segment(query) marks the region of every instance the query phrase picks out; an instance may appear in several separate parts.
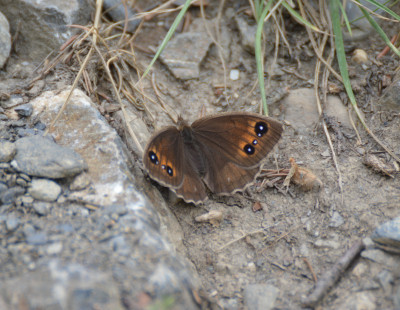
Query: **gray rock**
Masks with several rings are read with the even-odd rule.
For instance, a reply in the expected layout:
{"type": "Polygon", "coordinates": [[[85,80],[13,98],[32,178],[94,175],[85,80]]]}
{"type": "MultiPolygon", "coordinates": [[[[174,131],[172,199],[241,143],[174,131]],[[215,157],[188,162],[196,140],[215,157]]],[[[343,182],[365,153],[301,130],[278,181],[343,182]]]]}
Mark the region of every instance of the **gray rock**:
{"type": "MultiPolygon", "coordinates": [[[[59,143],[65,146],[69,145],[79,150],[80,154],[90,165],[88,172],[92,185],[84,190],[70,193],[68,197],[79,201],[83,200],[97,205],[110,206],[117,204],[131,206],[137,203],[143,205],[141,196],[131,183],[132,177],[126,174],[131,169],[127,166],[130,161],[127,151],[120,138],[99,113],[92,102],[82,91],[74,90],[72,97],[63,114],[69,117],[61,116],[55,125],[54,130],[57,134],[59,143]]],[[[65,91],[60,93],[46,92],[32,102],[35,109],[33,116],[37,118],[45,124],[49,124],[54,118],[70,92],[65,91]]]]}
{"type": "Polygon", "coordinates": [[[395,290],[394,295],[393,293],[393,298],[394,308],[396,309],[400,309],[400,286],[398,286],[395,290]]]}
{"type": "Polygon", "coordinates": [[[206,55],[210,45],[211,45],[212,41],[206,30],[202,32],[189,32],[178,34],[170,40],[166,47],[160,56],[161,61],[166,65],[176,78],[184,80],[198,78],[200,75],[200,63],[206,55]]]}
{"type": "Polygon", "coordinates": [[[352,294],[350,294],[345,298],[343,299],[342,303],[334,305],[336,309],[361,310],[373,310],[378,309],[375,307],[377,307],[375,303],[376,299],[373,293],[369,292],[352,292],[352,294]]]}
{"type": "Polygon", "coordinates": [[[56,201],[61,192],[61,188],[58,184],[53,181],[45,179],[36,179],[32,180],[31,186],[28,190],[29,194],[34,198],[38,200],[46,201],[53,202],[51,201],[56,201]]]}
{"type": "Polygon", "coordinates": [[[13,159],[16,152],[16,148],[15,144],[8,141],[0,141],[0,162],[8,162],[12,160],[13,159]]]}
{"type": "Polygon", "coordinates": [[[28,185],[28,181],[27,183],[24,179],[20,178],[17,177],[16,181],[16,185],[18,185],[22,187],[27,187],[28,185]]]}
{"type": "Polygon", "coordinates": [[[121,28],[124,28],[125,24],[125,19],[129,20],[128,21],[126,31],[133,33],[141,22],[141,18],[134,17],[138,13],[133,10],[131,6],[127,2],[126,9],[121,0],[104,0],[103,5],[104,9],[107,10],[107,14],[111,17],[113,21],[118,22],[121,28]],[[127,13],[127,16],[124,14],[127,13]]]}
{"type": "Polygon", "coordinates": [[[87,167],[85,162],[79,154],[68,148],[60,146],[46,138],[39,136],[32,136],[19,139],[15,142],[17,150],[17,153],[13,162],[12,163],[13,167],[22,172],[31,176],[54,178],[63,178],[75,175],[83,171],[87,167]]]}
{"type": "Polygon", "coordinates": [[[34,198],[29,195],[25,195],[18,197],[19,202],[20,200],[20,205],[26,207],[31,207],[33,206],[34,198]]]}
{"type": "Polygon", "coordinates": [[[394,283],[394,278],[392,272],[389,271],[384,269],[377,275],[377,278],[379,282],[385,293],[388,293],[392,291],[392,286],[394,283]]]}
{"type": "Polygon", "coordinates": [[[251,284],[246,286],[244,290],[244,302],[247,309],[252,310],[266,310],[273,309],[277,297],[279,293],[279,289],[272,285],[268,284],[251,284]]]}
{"type": "Polygon", "coordinates": [[[43,245],[47,243],[48,241],[48,237],[46,233],[47,232],[40,231],[38,232],[34,232],[26,236],[26,242],[31,245],[43,245]]]}
{"type": "Polygon", "coordinates": [[[52,204],[48,202],[40,201],[33,203],[33,208],[36,212],[37,214],[41,215],[45,215],[49,214],[50,210],[51,210],[52,204]]]}
{"type": "Polygon", "coordinates": [[[10,98],[6,101],[0,101],[0,106],[1,106],[6,109],[11,108],[12,108],[23,103],[23,99],[21,95],[17,94],[14,94],[10,96],[10,98]]]}
{"type": "Polygon", "coordinates": [[[25,193],[25,189],[21,187],[17,186],[8,189],[1,194],[0,195],[0,202],[2,202],[4,204],[10,204],[14,202],[17,197],[22,195],[25,193]]]}
{"type": "Polygon", "coordinates": [[[382,245],[388,246],[390,247],[397,248],[398,252],[400,249],[400,217],[397,217],[392,220],[381,225],[375,230],[371,237],[373,241],[382,245]]]}
{"type": "Polygon", "coordinates": [[[16,230],[19,226],[20,224],[20,220],[17,218],[11,217],[6,220],[6,227],[7,231],[11,232],[16,230]]]}
{"type": "Polygon", "coordinates": [[[342,216],[341,216],[339,212],[335,211],[334,211],[331,218],[329,223],[329,227],[333,227],[336,228],[344,224],[344,220],[342,216]]]}
{"type": "Polygon", "coordinates": [[[73,264],[62,266],[55,260],[49,262],[48,266],[32,272],[26,273],[18,277],[2,281],[0,288],[5,301],[7,304],[5,309],[20,309],[21,304],[26,305],[26,309],[68,309],[72,310],[91,309],[116,310],[121,310],[125,309],[121,304],[118,288],[111,276],[97,270],[90,269],[77,264],[73,264]]]}
{"type": "Polygon", "coordinates": [[[392,270],[399,270],[400,268],[400,257],[397,255],[392,255],[385,252],[381,250],[375,249],[369,249],[361,252],[361,257],[368,259],[388,268],[392,270]]]}
{"type": "MultiPolygon", "coordinates": [[[[244,49],[254,55],[255,53],[255,39],[257,28],[257,24],[252,20],[248,21],[245,16],[235,14],[234,17],[235,20],[240,33],[241,40],[240,41],[244,49]]],[[[265,45],[266,53],[270,52],[274,49],[275,45],[275,39],[274,30],[272,24],[270,20],[264,23],[263,30],[264,36],[267,40],[265,45]]]]}
{"type": "Polygon", "coordinates": [[[69,189],[72,191],[77,191],[82,190],[86,188],[90,185],[90,178],[88,174],[86,173],[82,173],[78,175],[74,178],[74,179],[69,186],[69,189]]]}
{"type": "MultiPolygon", "coordinates": [[[[374,31],[374,30],[371,24],[364,16],[358,5],[352,2],[346,2],[346,6],[345,8],[348,20],[352,21],[351,26],[351,35],[346,31],[343,33],[345,41],[350,42],[352,41],[355,42],[361,41],[371,35],[374,31]]],[[[370,17],[375,19],[383,13],[382,9],[377,9],[377,7],[373,4],[368,1],[360,1],[361,5],[367,8],[367,10],[374,10],[376,14],[371,14],[370,17]]],[[[378,3],[384,4],[386,0],[377,0],[378,3]]]]}
{"type": "Polygon", "coordinates": [[[1,69],[4,65],[9,56],[11,48],[11,40],[10,29],[9,24],[5,16],[0,12],[0,67],[1,69]]]}
{"type": "Polygon", "coordinates": [[[63,248],[63,246],[62,242],[56,242],[48,245],[46,249],[46,253],[49,255],[56,255],[62,252],[63,248]]]}
{"type": "Polygon", "coordinates": [[[314,246],[318,248],[328,248],[337,249],[340,247],[340,243],[334,240],[320,239],[319,239],[314,242],[314,246]]]}
{"type": "Polygon", "coordinates": [[[384,90],[382,96],[378,99],[377,104],[380,109],[386,111],[391,111],[393,110],[399,112],[400,110],[400,74],[398,71],[393,79],[393,82],[384,90]]]}
{"type": "Polygon", "coordinates": [[[90,17],[93,7],[89,5],[84,1],[75,0],[67,1],[58,0],[50,1],[16,0],[1,0],[0,4],[3,14],[7,16],[11,29],[15,32],[18,28],[20,37],[14,42],[17,54],[31,60],[40,61],[46,57],[51,52],[56,49],[70,37],[75,31],[71,28],[66,25],[75,24],[85,25],[90,21],[90,17]]]}
{"type": "Polygon", "coordinates": [[[316,108],[316,102],[315,95],[313,89],[304,88],[302,89],[296,89],[290,92],[288,96],[284,100],[284,105],[286,112],[285,119],[290,123],[292,127],[301,133],[309,133],[315,125],[319,120],[319,116],[318,112],[316,108]]]}
{"type": "Polygon", "coordinates": [[[8,189],[7,185],[2,182],[0,182],[0,198],[2,194],[3,193],[8,189]]]}
{"type": "Polygon", "coordinates": [[[33,108],[31,104],[27,103],[19,106],[14,109],[18,114],[19,115],[23,117],[28,117],[32,114],[33,110],[33,108]]]}

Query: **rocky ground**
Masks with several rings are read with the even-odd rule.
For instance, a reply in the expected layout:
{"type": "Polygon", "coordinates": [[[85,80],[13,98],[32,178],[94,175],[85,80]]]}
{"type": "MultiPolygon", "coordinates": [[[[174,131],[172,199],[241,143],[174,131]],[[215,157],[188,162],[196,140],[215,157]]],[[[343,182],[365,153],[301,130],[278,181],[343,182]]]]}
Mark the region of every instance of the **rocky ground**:
{"type": "MultiPolygon", "coordinates": [[[[95,8],[79,3],[54,3],[51,11],[43,4],[0,1],[0,10],[4,15],[0,31],[2,70],[0,84],[0,309],[293,309],[312,307],[327,309],[400,309],[399,206],[400,191],[398,165],[365,131],[352,113],[340,83],[332,77],[329,81],[330,94],[324,104],[324,119],[337,157],[336,166],[319,116],[314,89],[316,59],[305,30],[289,17],[285,25],[292,52],[282,47],[273,66],[275,35],[271,24],[266,23],[266,89],[271,115],[284,124],[284,134],[265,165],[265,171],[246,192],[227,197],[210,196],[208,203],[196,207],[173,199],[167,189],[150,180],[143,172],[141,152],[153,130],[168,124],[180,114],[190,122],[202,115],[225,111],[259,111],[259,91],[255,88],[256,72],[253,52],[255,27],[246,1],[225,5],[218,20],[218,3],[210,3],[205,9],[207,23],[203,20],[198,6],[189,10],[190,18],[178,31],[155,66],[150,78],[143,80],[140,88],[124,89],[139,79],[133,67],[144,69],[175,17],[174,13],[155,15],[140,26],[134,41],[130,69],[114,64],[112,74],[129,72],[119,89],[125,109],[121,110],[99,56],[93,56],[76,90],[71,87],[85,56],[89,54],[88,41],[76,39],[66,24],[89,25],[95,8]],[[311,192],[292,184],[285,190],[282,177],[268,178],[271,169],[290,169],[290,157],[319,179],[311,192]],[[347,259],[349,267],[336,273],[340,278],[317,305],[305,305],[305,301],[340,259],[347,259]],[[76,44],[59,52],[59,61],[54,62],[56,53],[41,63],[48,53],[68,41],[76,44]],[[219,37],[212,29],[217,21],[220,25],[219,37]],[[219,38],[220,52],[210,33],[219,38]],[[200,217],[208,214],[216,217],[204,220],[200,217]],[[62,107],[72,91],[70,102],[62,107]],[[362,244],[352,257],[350,252],[362,244]]],[[[370,128],[383,143],[400,155],[398,132],[400,123],[399,79],[396,75],[397,58],[390,53],[377,62],[376,57],[385,45],[364,24],[357,31],[359,40],[347,41],[349,68],[357,99],[370,128]],[[363,50],[369,59],[361,62],[351,54],[357,48],[363,50]]],[[[155,1],[138,1],[131,15],[159,4],[155,1]]],[[[396,28],[387,23],[386,28],[389,37],[395,34],[396,28]]],[[[107,19],[119,20],[117,12],[111,12],[107,19]]],[[[126,25],[134,33],[138,22],[126,25]]]]}

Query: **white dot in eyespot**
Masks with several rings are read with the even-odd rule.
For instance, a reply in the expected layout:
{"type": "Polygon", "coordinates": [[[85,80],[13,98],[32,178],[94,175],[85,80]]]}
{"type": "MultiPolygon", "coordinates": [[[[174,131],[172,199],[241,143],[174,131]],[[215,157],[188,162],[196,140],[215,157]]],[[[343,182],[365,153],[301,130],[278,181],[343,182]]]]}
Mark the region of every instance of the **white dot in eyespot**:
{"type": "Polygon", "coordinates": [[[167,166],[163,165],[160,167],[164,170],[167,168],[165,167],[167,166]]]}

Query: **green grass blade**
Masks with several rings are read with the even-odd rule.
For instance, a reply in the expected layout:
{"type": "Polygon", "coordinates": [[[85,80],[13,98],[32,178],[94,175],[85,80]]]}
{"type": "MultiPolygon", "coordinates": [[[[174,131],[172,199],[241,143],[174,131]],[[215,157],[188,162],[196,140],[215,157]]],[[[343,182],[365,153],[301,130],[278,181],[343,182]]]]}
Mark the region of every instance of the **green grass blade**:
{"type": "Polygon", "coordinates": [[[363,13],[365,17],[369,22],[375,30],[382,38],[385,42],[391,49],[394,52],[400,57],[400,51],[392,44],[390,40],[387,36],[383,30],[378,24],[375,20],[375,19],[371,17],[370,13],[366,10],[364,8],[360,7],[360,9],[363,13]]]}
{"type": "Polygon", "coordinates": [[[181,21],[184,15],[190,6],[191,4],[191,0],[186,0],[185,4],[184,5],[179,13],[175,19],[172,25],[169,30],[160,46],[155,55],[146,69],[141,78],[144,78],[148,73],[155,62],[167,44],[174,33],[177,27],[181,21]]]}
{"type": "Polygon", "coordinates": [[[352,33],[350,23],[347,16],[346,12],[341,2],[338,2],[338,4],[340,8],[341,12],[345,22],[346,27],[350,36],[352,36],[352,33]]]}
{"type": "MultiPolygon", "coordinates": [[[[398,20],[400,20],[400,16],[395,13],[394,11],[390,10],[387,6],[380,3],[375,0],[367,0],[367,2],[369,2],[373,4],[378,8],[382,9],[383,10],[393,17],[398,20]]],[[[361,6],[360,9],[362,8],[361,6]]]]}
{"type": "Polygon", "coordinates": [[[270,0],[266,5],[261,13],[259,18],[257,22],[258,23],[257,28],[255,40],[255,52],[256,62],[260,92],[262,102],[265,115],[268,115],[268,109],[266,99],[265,88],[264,77],[264,73],[263,58],[261,45],[262,39],[262,34],[264,22],[264,18],[265,18],[272,5],[273,1],[274,0],[270,0]]]}
{"type": "Polygon", "coordinates": [[[286,1],[283,1],[282,4],[289,13],[296,19],[301,23],[308,27],[314,31],[321,32],[318,28],[306,20],[294,10],[293,9],[286,1]]]}
{"type": "MultiPolygon", "coordinates": [[[[348,70],[345,52],[342,32],[340,18],[339,10],[339,6],[338,2],[341,0],[332,0],[330,4],[330,8],[333,30],[335,37],[335,45],[338,63],[341,75],[343,79],[343,83],[347,94],[352,105],[358,115],[358,109],[356,101],[351,85],[348,70]]],[[[366,125],[363,119],[359,117],[364,126],[366,125]]]]}

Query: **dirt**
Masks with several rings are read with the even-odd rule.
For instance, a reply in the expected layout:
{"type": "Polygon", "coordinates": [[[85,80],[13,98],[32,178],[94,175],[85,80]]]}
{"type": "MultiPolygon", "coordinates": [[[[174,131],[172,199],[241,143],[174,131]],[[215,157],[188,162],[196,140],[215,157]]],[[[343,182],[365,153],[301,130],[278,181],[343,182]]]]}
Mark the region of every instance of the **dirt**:
{"type": "MultiPolygon", "coordinates": [[[[362,152],[375,152],[386,161],[391,162],[391,158],[367,135],[361,126],[357,125],[362,143],[358,142],[353,128],[330,130],[335,150],[341,149],[337,158],[342,180],[342,190],[339,184],[339,176],[330,152],[326,137],[319,122],[300,132],[285,122],[285,107],[282,99],[290,90],[312,86],[316,58],[308,52],[313,50],[305,30],[292,19],[287,19],[288,42],[294,50],[291,58],[285,46],[281,46],[277,61],[279,69],[285,69],[285,73],[272,78],[266,90],[270,104],[270,114],[286,125],[283,136],[266,163],[265,169],[290,168],[289,158],[294,158],[300,166],[309,168],[324,184],[320,190],[305,191],[291,184],[288,191],[279,190],[281,183],[274,187],[263,187],[261,178],[245,193],[226,198],[213,196],[204,206],[197,207],[180,202],[170,206],[184,232],[184,249],[179,249],[192,263],[200,278],[206,295],[218,305],[227,308],[243,308],[244,288],[251,284],[269,283],[278,288],[279,292],[275,307],[281,309],[295,309],[300,307],[302,298],[310,293],[315,284],[313,271],[318,278],[332,266],[355,241],[370,235],[379,224],[398,216],[400,189],[398,177],[391,178],[375,172],[362,163],[362,152]],[[194,218],[211,210],[222,211],[223,219],[220,224],[196,223],[194,218]],[[343,219],[343,223],[337,227],[333,221],[338,212],[343,219]],[[262,206],[261,210],[253,212],[253,207],[256,202],[262,206]],[[351,132],[343,135],[342,131],[351,132]]],[[[202,63],[198,79],[181,81],[172,76],[164,65],[157,63],[153,71],[167,105],[187,120],[192,121],[203,115],[224,111],[259,111],[260,98],[258,88],[254,88],[257,78],[254,56],[243,48],[235,22],[223,15],[219,25],[230,35],[224,48],[228,50],[226,64],[228,77],[231,69],[240,69],[240,78],[236,81],[227,80],[227,93],[221,94],[219,87],[224,84],[224,72],[218,54],[217,46],[213,45],[202,63]]],[[[366,71],[352,63],[352,80],[358,83],[356,95],[362,108],[367,103],[364,109],[367,121],[371,129],[384,144],[399,151],[398,129],[400,124],[399,116],[381,120],[377,113],[378,83],[384,72],[394,72],[395,66],[390,56],[382,60],[382,66],[370,65],[366,71]]],[[[320,305],[325,309],[344,308],[355,293],[364,290],[363,285],[375,277],[383,268],[365,259],[358,259],[329,293],[320,305]],[[366,272],[354,274],[353,269],[360,264],[364,265],[366,272]]],[[[172,20],[172,15],[162,15],[144,23],[135,41],[137,46],[142,48],[158,46],[172,20]]],[[[393,309],[392,292],[379,288],[370,291],[371,299],[380,309],[393,309]]],[[[146,103],[155,120],[153,126],[158,128],[170,123],[168,116],[154,103],[146,103]]],[[[385,45],[374,36],[374,45],[366,41],[354,43],[373,58],[385,45]]],[[[211,1],[205,12],[208,18],[215,17],[218,10],[218,4],[211,1]]],[[[148,54],[137,52],[138,62],[144,65],[150,62],[148,54]]],[[[155,99],[151,84],[145,84],[144,93],[155,99]]],[[[200,17],[200,9],[194,8],[189,11],[193,17],[200,17]]],[[[399,278],[394,278],[393,287],[399,286],[399,278]]],[[[341,84],[332,77],[330,81],[337,86],[341,84]]],[[[267,56],[267,63],[271,61],[273,52],[267,56]]],[[[168,192],[160,187],[167,199],[168,192]]],[[[393,28],[387,35],[392,36],[393,28]]],[[[230,2],[227,7],[235,5],[230,2]]]]}
{"type": "MultiPolygon", "coordinates": [[[[185,249],[182,254],[189,258],[200,276],[204,289],[220,306],[228,308],[242,307],[245,286],[255,283],[268,283],[278,287],[280,292],[275,307],[281,309],[300,308],[301,297],[308,295],[314,286],[313,271],[318,278],[330,268],[354,242],[371,234],[377,225],[398,215],[400,189],[397,177],[393,179],[376,173],[363,164],[360,150],[372,152],[382,150],[365,132],[361,126],[357,126],[363,144],[358,143],[354,130],[350,129],[350,134],[341,134],[349,129],[330,130],[336,152],[339,147],[338,164],[342,179],[342,191],[339,185],[339,177],[329,150],[327,139],[319,122],[309,129],[301,134],[290,126],[286,126],[281,140],[265,168],[288,168],[290,156],[312,171],[324,184],[320,191],[305,192],[292,184],[287,194],[271,188],[260,189],[261,178],[248,192],[227,199],[215,197],[201,207],[179,203],[171,207],[183,229],[185,249]],[[218,225],[193,222],[195,217],[209,210],[220,210],[223,214],[223,221],[218,225]],[[343,216],[343,224],[337,227],[332,223],[335,212],[343,216]],[[260,202],[263,207],[261,211],[253,212],[252,207],[255,202],[260,202]],[[318,239],[331,246],[318,246],[318,239]]],[[[255,57],[243,49],[235,27],[230,20],[221,19],[221,27],[228,27],[231,31],[227,69],[241,68],[239,81],[228,81],[229,104],[224,108],[217,104],[218,100],[212,86],[218,83],[223,84],[223,71],[214,45],[203,62],[200,79],[182,82],[170,77],[164,66],[156,66],[156,76],[172,94],[168,103],[187,119],[194,120],[206,110],[206,114],[218,111],[258,111],[259,91],[251,89],[256,81],[255,57]]],[[[383,125],[377,116],[378,83],[382,76],[382,72],[390,72],[394,69],[391,57],[384,58],[382,66],[372,65],[364,71],[349,59],[353,79],[361,108],[367,100],[372,104],[365,108],[367,121],[372,131],[387,145],[398,150],[399,117],[395,117],[383,125]]],[[[307,51],[312,49],[303,29],[290,20],[293,32],[288,35],[289,43],[295,47],[300,38],[304,43],[304,49],[294,48],[302,67],[296,60],[290,58],[285,48],[281,48],[277,62],[281,68],[293,70],[305,79],[300,79],[294,74],[285,74],[272,79],[266,95],[273,98],[275,94],[286,94],[288,90],[309,86],[306,82],[314,79],[315,57],[308,56],[307,51]]],[[[363,291],[363,284],[374,278],[382,270],[369,261],[359,259],[335,286],[321,304],[323,309],[334,309],[349,306],[355,292],[363,291]],[[351,270],[361,262],[365,265],[367,272],[355,275],[351,270]]],[[[391,292],[378,289],[372,291],[371,300],[381,308],[393,308],[391,292]]],[[[357,48],[362,48],[373,58],[384,45],[377,38],[372,42],[356,42],[357,48]]],[[[284,122],[285,116],[282,112],[288,107],[282,106],[281,96],[277,96],[278,100],[271,107],[272,115],[284,122]]],[[[211,5],[206,9],[209,17],[216,10],[211,5]]],[[[138,41],[142,45],[147,45],[139,36],[138,41]]],[[[331,78],[332,84],[341,85],[331,78]]],[[[383,156],[383,160],[390,160],[389,156],[383,156]]],[[[143,29],[143,39],[147,29],[143,29]]]]}

